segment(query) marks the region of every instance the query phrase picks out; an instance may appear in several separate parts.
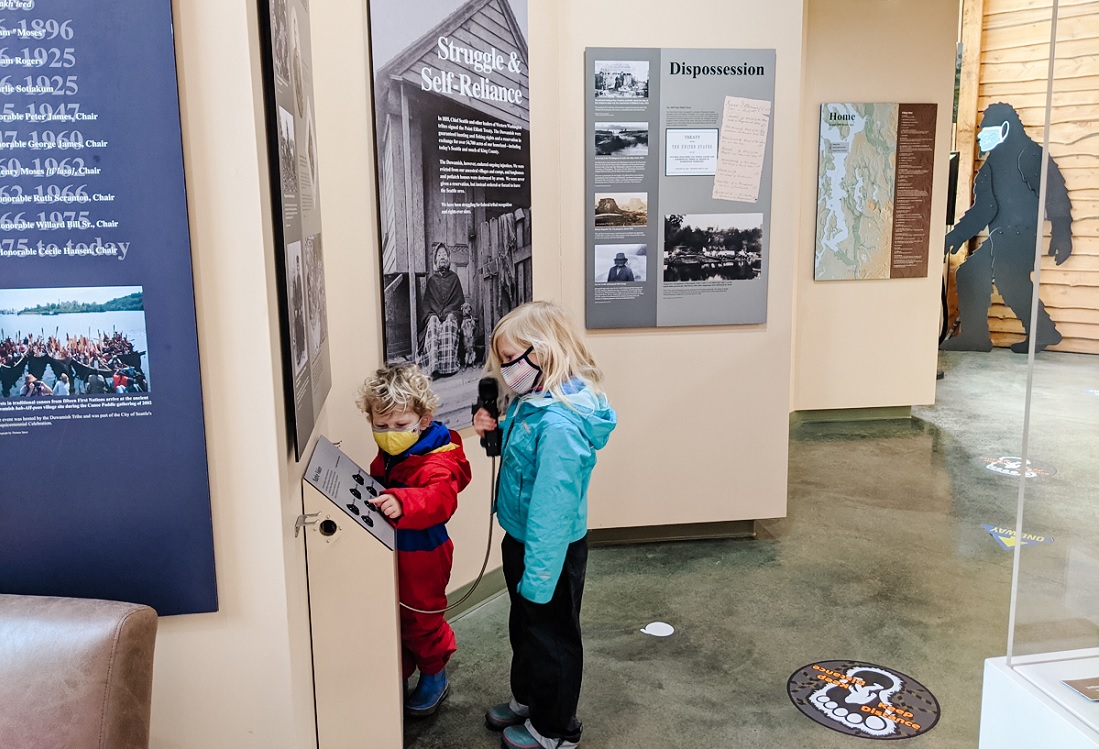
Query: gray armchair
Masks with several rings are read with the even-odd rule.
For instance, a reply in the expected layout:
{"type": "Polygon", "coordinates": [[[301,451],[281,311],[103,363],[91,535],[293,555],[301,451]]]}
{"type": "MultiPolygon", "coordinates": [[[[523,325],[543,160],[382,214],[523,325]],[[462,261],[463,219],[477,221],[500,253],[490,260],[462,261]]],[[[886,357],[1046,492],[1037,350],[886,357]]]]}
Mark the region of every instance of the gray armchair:
{"type": "Polygon", "coordinates": [[[108,601],[11,595],[0,595],[0,747],[11,749],[148,749],[153,659],[157,622],[156,611],[146,606],[108,601]]]}

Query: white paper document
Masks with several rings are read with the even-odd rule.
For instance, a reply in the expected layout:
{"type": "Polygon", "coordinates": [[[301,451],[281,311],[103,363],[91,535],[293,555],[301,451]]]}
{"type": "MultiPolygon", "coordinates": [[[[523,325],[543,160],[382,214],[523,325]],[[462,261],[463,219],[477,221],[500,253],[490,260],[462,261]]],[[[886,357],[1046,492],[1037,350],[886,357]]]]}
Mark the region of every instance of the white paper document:
{"type": "Polygon", "coordinates": [[[726,96],[724,105],[716,172],[712,194],[712,198],[742,202],[754,202],[758,200],[768,136],[771,101],[731,96],[726,96]]]}

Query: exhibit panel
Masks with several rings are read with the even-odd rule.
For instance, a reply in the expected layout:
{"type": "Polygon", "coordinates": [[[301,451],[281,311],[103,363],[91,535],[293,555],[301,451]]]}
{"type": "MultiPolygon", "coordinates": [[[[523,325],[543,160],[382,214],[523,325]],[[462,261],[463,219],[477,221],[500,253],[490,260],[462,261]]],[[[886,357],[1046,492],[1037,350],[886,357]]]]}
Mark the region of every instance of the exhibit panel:
{"type": "Polygon", "coordinates": [[[814,256],[815,280],[854,280],[920,277],[927,275],[935,142],[936,104],[860,103],[823,103],[821,107],[816,246],[814,256]]]}
{"type": "Polygon", "coordinates": [[[0,122],[0,448],[12,473],[0,497],[0,592],[115,599],[150,604],[162,615],[214,611],[218,608],[201,384],[171,6],[166,0],[89,5],[69,0],[7,1],[0,23],[0,122]]]}
{"type": "Polygon", "coordinates": [[[314,112],[313,53],[309,3],[302,0],[262,0],[261,5],[261,39],[264,52],[264,84],[277,274],[280,292],[280,321],[288,413],[293,425],[293,442],[298,459],[302,457],[332,384],[321,217],[317,138],[314,112]]]}
{"type": "Polygon", "coordinates": [[[459,5],[442,0],[423,2],[412,16],[403,0],[375,0],[369,4],[374,98],[378,224],[385,361],[390,364],[413,362],[433,378],[433,386],[443,402],[435,416],[452,429],[468,428],[493,326],[511,309],[533,298],[533,272],[531,100],[526,0],[468,0],[459,5]]]}
{"type": "Polygon", "coordinates": [[[586,51],[587,172],[586,319],[589,329],[762,323],[766,321],[770,234],[773,113],[776,57],[773,49],[653,49],[591,48],[586,51]]]}
{"type": "MultiPolygon", "coordinates": [[[[1070,216],[1078,220],[1082,216],[1075,208],[1069,215],[1064,177],[1055,160],[1058,151],[1052,121],[1055,111],[1074,96],[1071,86],[1062,86],[1056,75],[1063,55],[1071,55],[1072,47],[1061,47],[1059,16],[1049,7],[1041,25],[1047,35],[1038,72],[1045,77],[1047,89],[1040,103],[1039,127],[1032,130],[1034,147],[1023,145],[1023,156],[1008,152],[1020,167],[992,185],[995,197],[1007,193],[1013,183],[1029,173],[1036,177],[1017,189],[1031,200],[1032,219],[1023,211],[1015,213],[1015,227],[1028,236],[1028,251],[1018,250],[1019,284],[994,275],[1010,268],[1011,257],[1002,246],[983,250],[992,255],[991,279],[1016,312],[1026,336],[1010,348],[1028,359],[1021,447],[1018,457],[1000,466],[1018,485],[1015,527],[1003,531],[1014,558],[1006,658],[987,662],[986,690],[1001,690],[1014,704],[1016,717],[1004,714],[1004,706],[986,701],[982,715],[982,747],[998,745],[990,739],[997,723],[1010,726],[1022,716],[1053,731],[1069,731],[1073,739],[1057,746],[1099,746],[1099,543],[1099,520],[1095,512],[1095,488],[1099,483],[1099,456],[1095,442],[1074,443],[1066,434],[1099,433],[1099,391],[1068,373],[1095,365],[1089,354],[1043,353],[1058,329],[1042,301],[1062,278],[1049,268],[1072,261],[1081,244],[1079,230],[1068,231],[1070,216]]],[[[986,155],[980,170],[995,168],[997,151],[1013,148],[1012,130],[1022,123],[1006,103],[988,105],[977,133],[978,146],[986,155]]],[[[959,277],[982,255],[980,249],[961,263],[959,277]]]]}

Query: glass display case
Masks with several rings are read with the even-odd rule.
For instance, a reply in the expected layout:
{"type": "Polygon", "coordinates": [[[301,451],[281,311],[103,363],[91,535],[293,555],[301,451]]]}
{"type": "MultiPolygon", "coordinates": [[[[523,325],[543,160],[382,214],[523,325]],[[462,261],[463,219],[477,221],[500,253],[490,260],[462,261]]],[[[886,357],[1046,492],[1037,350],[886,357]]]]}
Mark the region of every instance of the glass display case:
{"type": "MultiPolygon", "coordinates": [[[[986,662],[982,711],[981,747],[1022,746],[1026,743],[1070,749],[1099,746],[1099,442],[1099,291],[1084,282],[1089,275],[1099,276],[1099,151],[1094,141],[1095,89],[1099,65],[1094,54],[1079,55],[1082,30],[1091,29],[1089,43],[1094,45],[1099,19],[1093,10],[1055,3],[1042,9],[1032,8],[1034,31],[1046,34],[1046,45],[1032,48],[1024,68],[1030,73],[999,87],[1018,108],[1026,107],[1026,132],[1053,160],[1039,165],[1038,203],[1047,209],[1029,224],[1040,226],[1032,250],[1034,293],[1027,315],[1032,322],[1025,331],[1020,323],[1015,350],[1027,349],[1027,380],[1021,391],[1022,449],[999,467],[1004,473],[1019,477],[1014,527],[1001,531],[1014,556],[1006,656],[986,662]]],[[[1014,289],[1004,290],[996,279],[1005,306],[1012,307],[1014,289]]],[[[1027,156],[1019,156],[1019,175],[1028,182],[1027,156]]],[[[1015,216],[1012,221],[1026,230],[1026,217],[1015,216]]]]}

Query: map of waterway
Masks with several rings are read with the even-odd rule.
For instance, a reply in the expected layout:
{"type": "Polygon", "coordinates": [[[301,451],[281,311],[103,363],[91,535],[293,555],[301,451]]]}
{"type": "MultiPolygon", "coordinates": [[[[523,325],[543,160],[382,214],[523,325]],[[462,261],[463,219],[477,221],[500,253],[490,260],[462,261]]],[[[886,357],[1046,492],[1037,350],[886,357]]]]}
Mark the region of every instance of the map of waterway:
{"type": "Polygon", "coordinates": [[[831,103],[822,105],[821,114],[816,241],[814,265],[816,280],[867,279],[888,279],[890,275],[896,169],[898,121],[898,105],[883,103],[831,103]]]}

